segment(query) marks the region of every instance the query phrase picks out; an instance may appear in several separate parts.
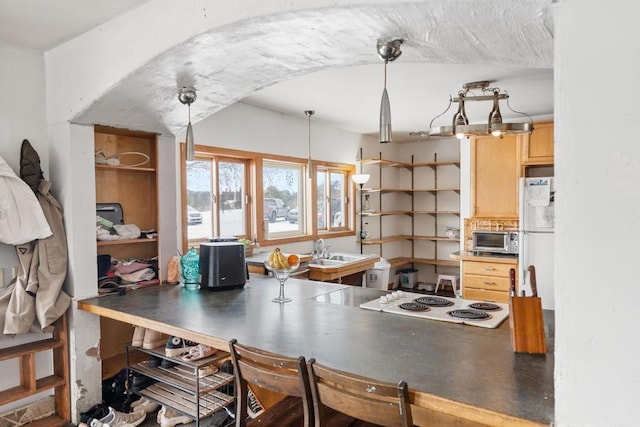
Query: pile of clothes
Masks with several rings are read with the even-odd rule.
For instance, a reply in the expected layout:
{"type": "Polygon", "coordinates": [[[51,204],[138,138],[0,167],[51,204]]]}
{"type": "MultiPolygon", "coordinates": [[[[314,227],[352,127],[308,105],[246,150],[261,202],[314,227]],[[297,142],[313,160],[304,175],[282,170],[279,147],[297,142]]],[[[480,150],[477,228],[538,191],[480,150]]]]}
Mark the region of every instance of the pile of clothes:
{"type": "Polygon", "coordinates": [[[158,277],[158,262],[157,257],[146,259],[135,259],[123,261],[122,260],[112,259],[110,255],[98,255],[98,288],[99,294],[121,293],[142,287],[155,286],[160,284],[158,277]]]}

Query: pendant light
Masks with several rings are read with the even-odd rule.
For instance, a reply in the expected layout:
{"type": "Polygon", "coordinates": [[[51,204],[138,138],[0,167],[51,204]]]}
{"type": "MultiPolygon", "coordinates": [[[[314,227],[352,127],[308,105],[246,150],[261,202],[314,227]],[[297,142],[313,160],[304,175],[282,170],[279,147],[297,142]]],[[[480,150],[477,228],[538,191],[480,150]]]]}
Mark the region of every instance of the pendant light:
{"type": "Polygon", "coordinates": [[[387,143],[392,141],[392,129],[390,103],[386,86],[387,78],[387,66],[388,62],[393,61],[399,57],[402,53],[401,48],[403,41],[402,39],[396,39],[388,40],[378,39],[377,44],[377,51],[379,56],[384,62],[384,87],[382,95],[380,110],[379,131],[379,143],[387,143]]]}
{"type": "Polygon", "coordinates": [[[429,136],[446,137],[456,136],[459,140],[473,135],[478,136],[492,135],[498,137],[508,134],[530,134],[533,130],[533,122],[529,115],[512,109],[509,103],[509,96],[506,92],[502,93],[498,87],[490,88],[490,81],[478,81],[464,84],[457,98],[449,98],[449,105],[445,111],[431,120],[429,132],[429,136]],[[486,123],[470,124],[465,111],[465,103],[472,101],[493,101],[492,108],[486,123]],[[504,123],[499,104],[499,100],[505,100],[510,111],[527,117],[529,121],[520,123],[504,123]],[[432,126],[434,121],[446,113],[454,102],[458,103],[458,110],[452,119],[452,126],[432,126]],[[476,95],[471,93],[475,90],[479,90],[482,94],[476,95]],[[488,91],[492,95],[485,95],[488,91]]]}
{"type": "Polygon", "coordinates": [[[308,163],[307,167],[308,171],[308,178],[311,179],[312,177],[312,170],[311,147],[311,116],[314,115],[315,111],[313,110],[305,110],[304,112],[308,119],[308,163]]]}
{"type": "Polygon", "coordinates": [[[179,101],[183,104],[188,105],[188,120],[189,118],[186,134],[186,160],[190,161],[194,160],[195,156],[195,145],[192,126],[190,118],[190,105],[196,100],[197,96],[195,89],[192,87],[182,87],[179,92],[178,97],[179,101]]]}

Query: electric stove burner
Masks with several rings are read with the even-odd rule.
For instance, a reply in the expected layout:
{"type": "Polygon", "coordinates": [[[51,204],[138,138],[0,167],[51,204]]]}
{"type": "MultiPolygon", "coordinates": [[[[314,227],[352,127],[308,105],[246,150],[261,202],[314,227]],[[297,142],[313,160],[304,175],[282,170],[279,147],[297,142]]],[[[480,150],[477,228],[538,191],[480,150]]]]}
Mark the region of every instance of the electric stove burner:
{"type": "Polygon", "coordinates": [[[408,303],[403,303],[399,305],[400,308],[405,310],[412,311],[428,311],[431,309],[427,305],[416,302],[406,302],[408,303]]]}
{"type": "Polygon", "coordinates": [[[471,320],[487,320],[493,318],[490,314],[484,311],[469,309],[459,309],[455,310],[448,311],[448,314],[453,317],[471,320]]]}
{"type": "Polygon", "coordinates": [[[454,303],[447,299],[438,297],[428,296],[420,297],[413,300],[414,302],[422,304],[433,307],[446,307],[454,305],[454,303]]]}
{"type": "Polygon", "coordinates": [[[486,311],[496,311],[501,310],[501,307],[496,304],[485,302],[474,302],[476,303],[469,304],[469,308],[486,311]]]}

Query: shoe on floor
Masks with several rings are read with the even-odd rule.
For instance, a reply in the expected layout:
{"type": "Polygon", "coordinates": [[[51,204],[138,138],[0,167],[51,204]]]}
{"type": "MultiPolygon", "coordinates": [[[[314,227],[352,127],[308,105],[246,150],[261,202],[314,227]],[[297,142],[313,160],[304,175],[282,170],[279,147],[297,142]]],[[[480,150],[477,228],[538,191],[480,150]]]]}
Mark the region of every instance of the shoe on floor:
{"type": "Polygon", "coordinates": [[[193,420],[189,417],[180,414],[173,410],[166,407],[167,406],[162,406],[157,416],[157,423],[162,427],[171,427],[182,424],[187,424],[192,422],[193,420]]]}
{"type": "Polygon", "coordinates": [[[148,399],[144,397],[142,397],[142,398],[132,403],[131,406],[132,410],[136,410],[137,407],[138,409],[137,410],[144,410],[144,412],[148,414],[157,410],[160,405],[159,404],[148,399]]]}
{"type": "Polygon", "coordinates": [[[171,357],[176,357],[189,352],[191,348],[195,348],[198,344],[192,341],[183,340],[181,337],[171,336],[167,341],[165,347],[165,352],[166,356],[171,357]]]}
{"type": "Polygon", "coordinates": [[[142,347],[143,345],[146,330],[147,329],[139,326],[135,326],[131,345],[135,347],[142,347]]]}
{"type": "Polygon", "coordinates": [[[151,349],[161,347],[164,345],[167,340],[168,336],[162,333],[148,329],[146,329],[145,331],[142,347],[145,349],[151,349]]]}
{"type": "Polygon", "coordinates": [[[115,410],[111,407],[109,407],[109,413],[101,419],[92,419],[89,425],[91,427],[134,427],[139,425],[146,419],[146,413],[142,410],[135,410],[130,413],[123,413],[115,410]]]}

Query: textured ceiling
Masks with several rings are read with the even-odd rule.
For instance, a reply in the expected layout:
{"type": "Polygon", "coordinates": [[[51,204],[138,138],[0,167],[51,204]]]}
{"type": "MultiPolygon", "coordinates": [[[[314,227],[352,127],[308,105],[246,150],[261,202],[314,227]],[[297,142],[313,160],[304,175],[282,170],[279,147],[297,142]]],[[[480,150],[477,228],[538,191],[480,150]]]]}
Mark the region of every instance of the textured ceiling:
{"type": "Polygon", "coordinates": [[[388,67],[388,86],[394,120],[394,132],[407,132],[427,127],[429,119],[446,107],[449,94],[455,94],[466,81],[490,79],[510,93],[512,108],[532,114],[548,115],[553,113],[553,34],[550,1],[441,1],[435,1],[310,10],[268,16],[213,29],[168,50],[128,76],[74,119],[78,123],[94,123],[176,134],[184,130],[187,109],[177,101],[177,91],[180,86],[192,85],[198,90],[198,99],[191,107],[193,123],[253,94],[246,102],[280,111],[302,114],[303,109],[317,109],[317,119],[335,123],[340,127],[361,133],[375,133],[383,76],[383,66],[375,51],[376,39],[381,38],[403,38],[402,56],[388,67]],[[287,94],[301,94],[296,100],[290,100],[287,94]]]}

